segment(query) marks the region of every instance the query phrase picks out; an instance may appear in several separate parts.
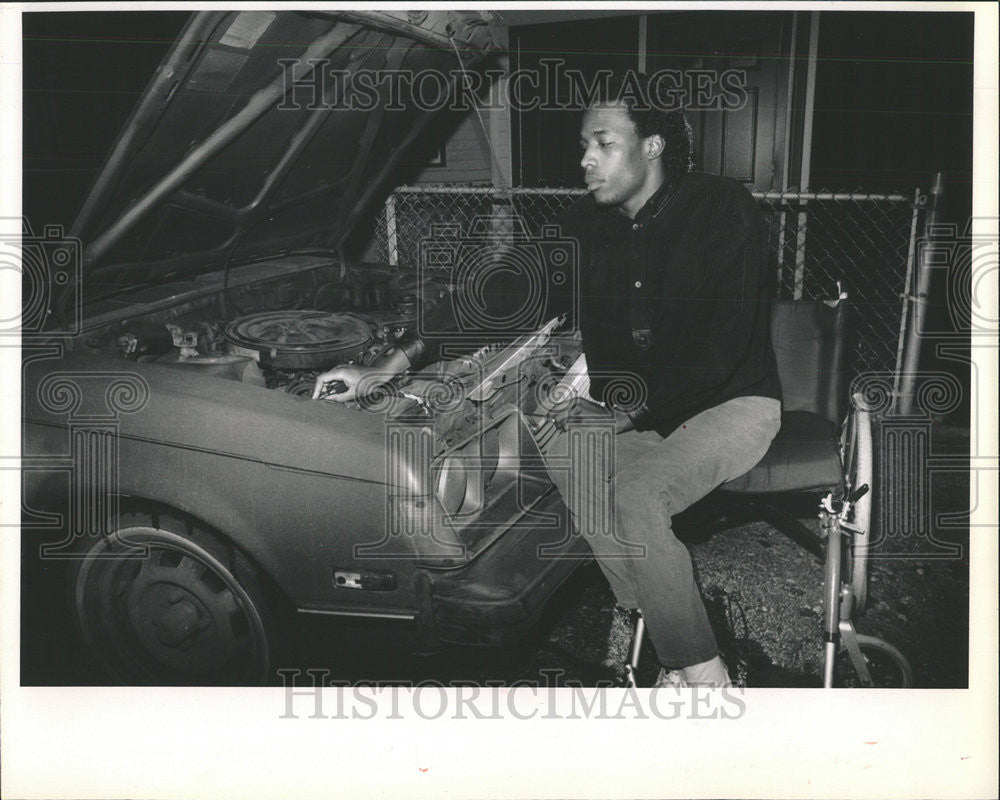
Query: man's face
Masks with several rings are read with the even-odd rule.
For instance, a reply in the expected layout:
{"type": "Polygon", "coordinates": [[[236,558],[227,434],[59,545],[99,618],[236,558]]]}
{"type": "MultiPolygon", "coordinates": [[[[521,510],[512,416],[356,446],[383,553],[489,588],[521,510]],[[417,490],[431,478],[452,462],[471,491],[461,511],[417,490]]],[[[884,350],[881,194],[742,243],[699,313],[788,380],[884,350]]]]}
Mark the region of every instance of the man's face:
{"type": "Polygon", "coordinates": [[[640,138],[623,105],[597,105],[587,110],[583,117],[580,140],[584,152],[581,162],[587,187],[599,205],[621,207],[631,218],[661,185],[663,180],[659,157],[662,152],[662,141],[659,136],[640,138]]]}

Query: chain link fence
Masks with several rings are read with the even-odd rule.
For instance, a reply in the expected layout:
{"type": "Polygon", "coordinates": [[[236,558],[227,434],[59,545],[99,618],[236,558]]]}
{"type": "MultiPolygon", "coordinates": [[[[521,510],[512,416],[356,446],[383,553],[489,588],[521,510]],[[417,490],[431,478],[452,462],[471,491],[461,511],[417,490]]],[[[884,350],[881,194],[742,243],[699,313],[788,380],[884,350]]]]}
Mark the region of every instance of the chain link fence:
{"type": "MultiPolygon", "coordinates": [[[[777,277],[778,297],[788,299],[833,299],[843,290],[850,298],[854,341],[853,372],[899,373],[907,316],[906,288],[910,283],[920,216],[927,200],[918,190],[910,194],[753,192],[769,225],[769,249],[777,277]]],[[[377,259],[405,268],[418,269],[421,244],[437,226],[449,226],[460,231],[481,230],[484,219],[496,231],[513,229],[516,220],[520,230],[536,236],[543,225],[584,194],[585,190],[522,188],[500,191],[490,187],[448,186],[400,186],[388,197],[374,224],[377,259]]]]}

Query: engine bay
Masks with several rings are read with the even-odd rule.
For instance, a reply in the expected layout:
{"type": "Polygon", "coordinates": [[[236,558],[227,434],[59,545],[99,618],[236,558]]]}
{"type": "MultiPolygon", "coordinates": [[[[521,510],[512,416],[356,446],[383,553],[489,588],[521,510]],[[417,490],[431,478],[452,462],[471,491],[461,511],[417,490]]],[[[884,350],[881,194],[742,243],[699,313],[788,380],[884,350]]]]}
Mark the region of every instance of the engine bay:
{"type": "MultiPolygon", "coordinates": [[[[277,272],[271,264],[268,276],[237,280],[226,289],[181,292],[160,286],[160,296],[130,307],[132,316],[92,327],[80,340],[88,351],[180,370],[196,370],[215,379],[234,380],[303,398],[311,398],[317,375],[339,364],[374,365],[407,331],[417,331],[421,317],[437,303],[450,302],[453,289],[446,276],[428,278],[367,264],[345,272],[329,262],[315,268],[277,272]]],[[[420,494],[436,493],[446,514],[478,521],[464,543],[475,551],[486,546],[525,502],[534,503],[551,488],[540,465],[540,449],[552,435],[552,425],[543,423],[545,405],[579,353],[579,341],[554,335],[557,319],[537,330],[508,343],[482,346],[472,352],[397,376],[379,393],[353,403],[368,411],[386,413],[400,421],[433,432],[428,442],[433,463],[420,494]],[[508,494],[521,500],[497,504],[498,498],[508,494]]]]}
{"type": "MultiPolygon", "coordinates": [[[[418,330],[420,319],[438,304],[451,302],[453,289],[447,272],[430,276],[377,264],[359,264],[344,268],[328,259],[309,257],[240,267],[228,275],[205,276],[217,288],[162,285],[140,301],[127,303],[132,315],[124,318],[110,307],[93,316],[97,322],[75,344],[92,353],[189,370],[304,397],[311,397],[317,374],[348,362],[364,366],[375,364],[405,333],[418,330]]],[[[496,344],[482,347],[445,365],[436,365],[394,381],[408,399],[431,409],[443,423],[453,409],[441,407],[440,395],[472,394],[478,405],[488,406],[517,400],[509,390],[492,397],[501,384],[475,388],[504,356],[508,345],[496,344]]],[[[575,344],[553,337],[549,348],[518,359],[518,370],[527,370],[526,360],[535,364],[528,385],[565,374],[575,355],[575,344]]]]}
{"type": "MultiPolygon", "coordinates": [[[[372,366],[408,332],[418,332],[422,315],[453,298],[448,274],[426,277],[368,263],[342,269],[338,262],[314,257],[308,263],[279,261],[237,267],[229,278],[218,274],[193,281],[160,284],[92,309],[86,331],[74,340],[71,347],[97,355],[202,374],[209,380],[236,381],[305,400],[312,396],[317,375],[343,363],[372,366]]],[[[398,438],[398,457],[386,462],[402,476],[389,482],[408,488],[392,501],[405,511],[404,518],[420,519],[438,507],[470,557],[484,549],[552,490],[543,455],[555,432],[545,407],[571,373],[579,352],[578,338],[556,334],[560,319],[552,319],[538,329],[398,375],[376,392],[350,404],[360,411],[386,415],[393,422],[386,426],[387,448],[398,438]],[[437,505],[425,505],[430,496],[437,496],[437,505]]]]}
{"type": "Polygon", "coordinates": [[[446,301],[451,290],[447,282],[365,265],[343,272],[329,265],[236,286],[174,304],[149,304],[147,313],[111,323],[87,334],[82,343],[86,350],[126,359],[188,369],[302,396],[310,396],[318,373],[344,363],[368,365],[377,361],[405,333],[417,327],[421,306],[446,301]]]}

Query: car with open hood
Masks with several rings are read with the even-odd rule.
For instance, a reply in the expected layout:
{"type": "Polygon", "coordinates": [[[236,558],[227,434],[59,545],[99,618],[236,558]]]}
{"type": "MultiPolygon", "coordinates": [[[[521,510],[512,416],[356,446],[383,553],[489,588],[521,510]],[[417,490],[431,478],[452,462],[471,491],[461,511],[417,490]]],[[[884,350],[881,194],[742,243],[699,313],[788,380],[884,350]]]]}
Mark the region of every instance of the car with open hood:
{"type": "Polygon", "coordinates": [[[312,400],[315,375],[339,363],[371,364],[406,331],[416,331],[431,305],[451,302],[455,287],[446,270],[435,275],[343,258],[343,242],[385,192],[394,167],[434,115],[433,105],[391,100],[392,75],[436,72],[453,82],[482,71],[499,46],[487,13],[441,11],[214,11],[195,13],[154,75],[92,185],[69,236],[40,242],[49,294],[25,294],[23,437],[24,527],[60,533],[41,555],[68,564],[67,612],[88,652],[113,682],[165,684],[258,684],[273,681],[283,634],[297,615],[405,622],[426,650],[446,644],[498,645],[523,634],[586,553],[544,468],[544,399],[572,359],[571,345],[553,336],[551,321],[501,346],[480,342],[474,351],[400,378],[362,405],[312,400]],[[337,94],[345,79],[359,89],[353,100],[337,94]]]}

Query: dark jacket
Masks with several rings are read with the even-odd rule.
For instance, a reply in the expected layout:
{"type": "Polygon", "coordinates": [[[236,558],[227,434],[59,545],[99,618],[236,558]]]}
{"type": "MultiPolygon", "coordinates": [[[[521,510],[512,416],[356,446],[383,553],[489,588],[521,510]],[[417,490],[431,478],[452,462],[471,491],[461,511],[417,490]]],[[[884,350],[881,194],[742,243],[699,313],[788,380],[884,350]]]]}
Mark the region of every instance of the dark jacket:
{"type": "Polygon", "coordinates": [[[579,240],[580,326],[591,379],[591,395],[628,411],[638,430],[653,429],[665,436],[699,412],[736,397],[752,395],[781,398],[769,333],[770,301],[774,294],[772,270],[768,267],[766,226],[755,201],[742,185],[729,179],[692,172],[658,191],[632,220],[618,210],[598,207],[589,194],[558,217],[564,233],[579,240]]]}

